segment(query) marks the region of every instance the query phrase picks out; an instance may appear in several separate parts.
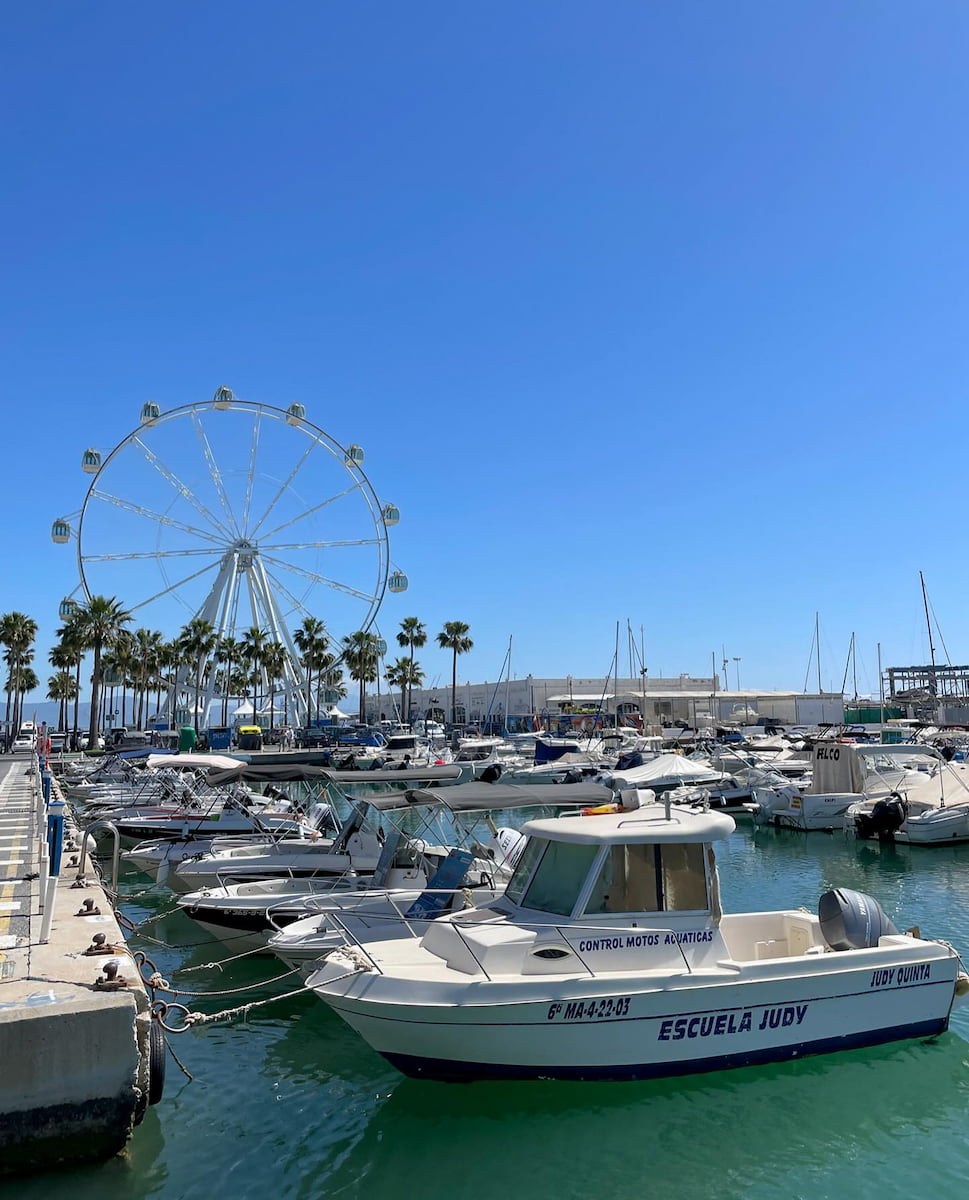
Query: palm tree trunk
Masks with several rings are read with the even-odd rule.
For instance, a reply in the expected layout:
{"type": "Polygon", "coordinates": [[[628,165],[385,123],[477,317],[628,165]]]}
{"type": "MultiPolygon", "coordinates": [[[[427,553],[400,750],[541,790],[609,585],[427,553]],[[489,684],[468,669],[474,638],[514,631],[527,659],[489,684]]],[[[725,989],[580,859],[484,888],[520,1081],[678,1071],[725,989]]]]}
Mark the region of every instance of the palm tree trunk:
{"type": "Polygon", "coordinates": [[[79,714],[80,687],[81,666],[83,655],[79,650],[78,655],[78,660],[76,668],[73,718],[72,749],[76,749],[79,714]]]}
{"type": "Polygon", "coordinates": [[[97,742],[99,689],[100,683],[101,655],[101,647],[100,642],[95,642],[94,649],[94,657],[91,687],[91,701],[88,736],[89,749],[96,748],[97,742]]]}
{"type": "Polygon", "coordinates": [[[452,729],[456,722],[456,673],[457,651],[454,649],[453,656],[452,679],[452,690],[451,717],[452,729]]]}

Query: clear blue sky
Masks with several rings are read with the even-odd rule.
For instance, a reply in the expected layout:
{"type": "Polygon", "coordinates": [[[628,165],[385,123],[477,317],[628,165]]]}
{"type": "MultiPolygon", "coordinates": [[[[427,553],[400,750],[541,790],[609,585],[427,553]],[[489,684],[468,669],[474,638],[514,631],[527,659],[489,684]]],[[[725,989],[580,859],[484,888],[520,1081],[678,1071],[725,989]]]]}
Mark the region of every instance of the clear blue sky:
{"type": "MultiPolygon", "coordinates": [[[[246,400],[301,404],[340,443],[361,442],[376,491],[402,508],[391,556],[412,582],[379,616],[385,636],[412,613],[435,631],[449,618],[468,621],[476,648],[461,661],[461,678],[496,678],[511,634],[514,674],[605,674],[619,623],[643,626],[650,672],[708,674],[712,656],[739,657],[743,687],[804,687],[816,611],[820,613],[824,686],[840,687],[851,631],[857,632],[859,685],[876,690],[876,644],[886,664],[927,660],[920,568],[952,662],[969,659],[962,546],[967,375],[969,9],[951,2],[591,4],[565,0],[465,3],[67,3],[7,6],[0,52],[3,265],[0,310],[5,509],[0,609],[21,608],[39,619],[42,673],[60,598],[76,585],[71,552],[49,541],[51,519],[78,510],[87,479],[78,468],[84,446],[111,448],[134,427],[145,399],[167,408],[207,398],[224,382],[246,400]]],[[[449,675],[448,655],[428,648],[422,658],[429,680],[449,675]]]]}

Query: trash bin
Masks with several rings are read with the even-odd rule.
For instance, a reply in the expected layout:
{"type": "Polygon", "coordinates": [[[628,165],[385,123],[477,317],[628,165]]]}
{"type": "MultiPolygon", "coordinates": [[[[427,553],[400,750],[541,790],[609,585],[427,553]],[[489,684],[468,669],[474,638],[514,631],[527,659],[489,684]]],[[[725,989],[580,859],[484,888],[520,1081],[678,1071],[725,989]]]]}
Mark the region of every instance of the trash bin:
{"type": "Polygon", "coordinates": [[[228,750],[231,746],[231,740],[232,730],[228,727],[210,727],[208,731],[208,748],[213,751],[218,750],[228,750]]]}
{"type": "Polygon", "coordinates": [[[239,750],[261,750],[263,745],[262,730],[260,726],[239,726],[237,742],[239,750]]]}
{"type": "Polygon", "coordinates": [[[196,745],[196,733],[193,726],[182,726],[179,732],[179,752],[190,752],[194,750],[196,745]]]}

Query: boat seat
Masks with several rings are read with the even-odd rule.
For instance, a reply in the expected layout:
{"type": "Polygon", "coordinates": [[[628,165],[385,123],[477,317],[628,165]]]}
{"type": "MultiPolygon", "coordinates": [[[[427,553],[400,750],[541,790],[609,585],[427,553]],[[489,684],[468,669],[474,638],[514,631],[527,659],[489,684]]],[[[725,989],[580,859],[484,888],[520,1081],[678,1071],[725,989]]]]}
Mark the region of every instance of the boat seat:
{"type": "Polygon", "coordinates": [[[754,943],[755,960],[761,960],[788,957],[791,952],[786,938],[760,940],[754,943]]]}

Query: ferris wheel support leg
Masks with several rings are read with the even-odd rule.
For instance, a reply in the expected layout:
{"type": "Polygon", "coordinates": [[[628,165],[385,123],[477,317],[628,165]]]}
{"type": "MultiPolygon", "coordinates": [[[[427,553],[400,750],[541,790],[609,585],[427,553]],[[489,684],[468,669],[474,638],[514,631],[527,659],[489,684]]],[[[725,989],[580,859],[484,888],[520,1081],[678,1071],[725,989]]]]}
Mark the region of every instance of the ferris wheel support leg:
{"type": "Polygon", "coordinates": [[[255,560],[250,573],[251,585],[259,597],[272,638],[286,646],[287,658],[284,668],[282,692],[286,699],[287,708],[301,725],[305,723],[305,679],[298,665],[299,653],[288,627],[279,609],[274,592],[261,561],[255,560]]]}
{"type": "MultiPolygon", "coordinates": [[[[238,552],[232,551],[224,556],[219,573],[208,596],[199,611],[198,616],[212,625],[220,642],[224,639],[231,628],[238,593],[239,559],[238,552]]],[[[214,668],[208,672],[206,685],[201,702],[206,726],[208,725],[211,707],[216,691],[217,673],[214,668]]]]}

